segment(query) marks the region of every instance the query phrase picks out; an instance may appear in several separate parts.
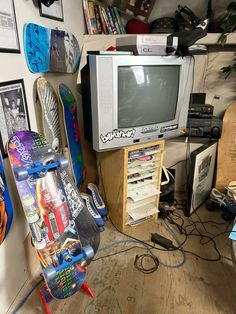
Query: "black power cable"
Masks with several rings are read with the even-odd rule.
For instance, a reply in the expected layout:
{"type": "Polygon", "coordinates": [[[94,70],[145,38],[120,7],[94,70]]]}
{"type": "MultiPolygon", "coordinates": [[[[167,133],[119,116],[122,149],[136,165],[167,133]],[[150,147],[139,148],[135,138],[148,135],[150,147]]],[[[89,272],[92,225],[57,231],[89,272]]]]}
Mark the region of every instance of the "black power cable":
{"type": "Polygon", "coordinates": [[[133,246],[124,250],[119,251],[117,252],[102,256],[92,260],[92,262],[93,262],[106,258],[114,256],[119,254],[124,253],[133,249],[146,249],[145,247],[137,246],[133,246]]]}
{"type": "Polygon", "coordinates": [[[151,254],[143,254],[141,255],[136,255],[134,263],[135,268],[142,272],[142,273],[146,274],[150,274],[154,272],[158,269],[159,265],[159,261],[157,257],[155,255],[151,254]],[[147,268],[144,266],[145,261],[149,260],[148,259],[152,261],[155,264],[151,267],[147,268]]]}
{"type": "Polygon", "coordinates": [[[221,255],[214,239],[219,236],[223,234],[230,232],[228,231],[227,231],[231,223],[227,225],[226,230],[215,235],[209,232],[206,228],[204,224],[209,223],[213,223],[223,225],[221,224],[226,224],[224,223],[212,221],[205,221],[207,222],[202,221],[199,215],[194,212],[197,216],[199,219],[199,221],[195,221],[191,218],[192,223],[191,223],[184,227],[183,224],[183,218],[176,212],[171,210],[170,215],[172,215],[168,217],[168,221],[177,227],[177,229],[181,232],[179,233],[184,233],[187,238],[190,236],[200,237],[200,242],[203,246],[204,245],[212,241],[214,249],[217,253],[217,257],[212,259],[203,257],[199,255],[194,252],[190,251],[184,249],[185,252],[207,261],[218,261],[221,259],[221,255]],[[197,223],[203,225],[203,227],[206,233],[213,235],[211,236],[205,234],[202,234],[197,227],[197,223]],[[176,222],[176,219],[181,219],[181,225],[176,222]],[[187,229],[193,226],[193,229],[189,232],[187,232],[187,229]],[[199,233],[192,233],[196,230],[199,233]],[[203,242],[203,239],[207,239],[207,241],[203,242]],[[171,216],[175,216],[174,220],[171,216]]]}
{"type": "Polygon", "coordinates": [[[121,234],[136,241],[141,243],[146,246],[153,249],[165,252],[178,250],[178,248],[172,248],[168,250],[155,247],[156,246],[152,245],[145,241],[132,236],[126,233],[119,230],[113,223],[110,217],[110,221],[114,228],[121,234]]]}

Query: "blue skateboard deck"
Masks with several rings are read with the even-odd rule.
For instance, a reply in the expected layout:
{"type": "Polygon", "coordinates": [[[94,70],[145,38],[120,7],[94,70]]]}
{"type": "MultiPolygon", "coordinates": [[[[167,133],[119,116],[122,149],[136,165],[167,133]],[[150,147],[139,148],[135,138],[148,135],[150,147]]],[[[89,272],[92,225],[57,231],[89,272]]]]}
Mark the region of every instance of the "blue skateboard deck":
{"type": "Polygon", "coordinates": [[[50,72],[73,73],[76,71],[79,65],[80,57],[80,48],[77,40],[72,33],[59,30],[46,28],[42,26],[32,23],[27,23],[24,27],[24,44],[25,56],[29,70],[34,73],[50,72]]]}
{"type": "Polygon", "coordinates": [[[3,164],[2,158],[0,155],[0,246],[8,233],[11,226],[13,215],[13,210],[11,201],[6,181],[3,164]]]}
{"type": "Polygon", "coordinates": [[[69,88],[64,84],[60,84],[58,90],[63,109],[64,117],[64,123],[71,160],[73,172],[77,187],[79,188],[83,181],[85,175],[85,171],[83,163],[81,143],[80,140],[79,127],[77,117],[77,105],[76,100],[73,94],[69,88]]]}

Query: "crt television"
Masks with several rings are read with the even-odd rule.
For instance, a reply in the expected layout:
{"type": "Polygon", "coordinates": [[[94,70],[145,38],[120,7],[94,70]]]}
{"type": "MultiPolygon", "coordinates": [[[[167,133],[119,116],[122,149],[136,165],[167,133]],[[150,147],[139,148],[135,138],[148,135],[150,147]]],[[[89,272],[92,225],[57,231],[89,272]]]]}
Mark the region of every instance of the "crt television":
{"type": "Polygon", "coordinates": [[[81,70],[81,75],[83,110],[84,130],[85,138],[92,143],[94,150],[98,151],[108,150],[159,139],[180,136],[181,130],[186,129],[189,102],[193,79],[193,60],[191,56],[180,57],[176,56],[144,56],[122,55],[94,55],[92,54],[87,56],[87,65],[81,70]]]}

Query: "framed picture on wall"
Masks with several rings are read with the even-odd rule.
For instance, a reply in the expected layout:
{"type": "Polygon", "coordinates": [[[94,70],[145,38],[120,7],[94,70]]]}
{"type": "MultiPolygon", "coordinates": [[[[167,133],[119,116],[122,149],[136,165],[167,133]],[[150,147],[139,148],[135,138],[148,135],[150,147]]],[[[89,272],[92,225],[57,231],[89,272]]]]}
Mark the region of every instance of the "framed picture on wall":
{"type": "Polygon", "coordinates": [[[13,0],[0,0],[0,52],[7,52],[20,53],[20,48],[18,34],[17,25],[16,21],[14,4],[13,0]]]}
{"type": "Polygon", "coordinates": [[[18,80],[5,82],[0,83],[0,128],[1,134],[0,141],[0,145],[3,157],[6,157],[6,145],[8,140],[16,131],[25,130],[30,130],[30,125],[28,112],[26,99],[23,79],[18,80]]]}
{"type": "Polygon", "coordinates": [[[189,181],[187,194],[188,200],[188,204],[187,208],[185,212],[186,216],[190,216],[209,196],[212,188],[217,150],[217,141],[210,141],[197,149],[191,153],[190,158],[190,165],[191,165],[189,173],[190,180],[189,181]]]}
{"type": "Polygon", "coordinates": [[[40,16],[48,18],[53,19],[60,21],[64,21],[63,10],[62,0],[56,0],[49,6],[43,4],[48,2],[49,4],[53,1],[45,1],[39,0],[39,8],[40,16]]]}

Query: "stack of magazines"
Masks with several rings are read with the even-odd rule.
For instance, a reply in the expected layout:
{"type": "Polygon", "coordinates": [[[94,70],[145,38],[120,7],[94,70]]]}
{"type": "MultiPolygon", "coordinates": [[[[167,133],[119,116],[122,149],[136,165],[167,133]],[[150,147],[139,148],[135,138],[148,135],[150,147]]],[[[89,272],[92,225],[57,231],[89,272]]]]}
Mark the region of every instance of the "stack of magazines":
{"type": "Polygon", "coordinates": [[[93,0],[83,0],[83,7],[84,13],[88,34],[125,34],[126,32],[124,27],[121,21],[119,12],[117,8],[109,6],[104,6],[99,4],[93,0]]]}

